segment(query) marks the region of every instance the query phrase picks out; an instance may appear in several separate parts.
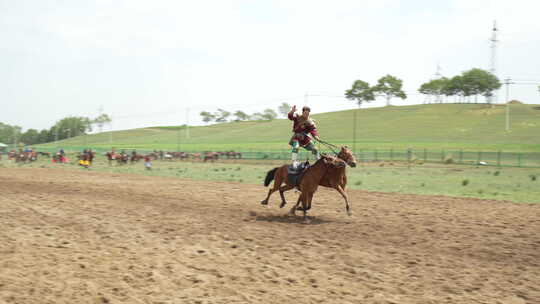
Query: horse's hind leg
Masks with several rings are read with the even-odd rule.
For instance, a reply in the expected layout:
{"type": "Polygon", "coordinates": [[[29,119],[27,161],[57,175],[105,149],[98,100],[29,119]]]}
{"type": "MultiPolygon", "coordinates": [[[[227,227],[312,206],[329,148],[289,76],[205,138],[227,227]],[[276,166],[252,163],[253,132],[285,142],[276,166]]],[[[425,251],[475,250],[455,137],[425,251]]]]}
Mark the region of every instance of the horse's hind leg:
{"type": "Polygon", "coordinates": [[[279,191],[282,201],[280,205],[280,208],[283,208],[286,204],[287,203],[285,198],[284,196],[284,192],[290,190],[294,188],[294,186],[286,185],[279,188],[279,191]]]}
{"type": "Polygon", "coordinates": [[[346,209],[348,216],[351,216],[352,214],[348,199],[348,195],[347,194],[340,185],[337,185],[335,188],[342,196],[345,199],[346,209]]]}
{"type": "Polygon", "coordinates": [[[264,200],[261,201],[261,204],[266,205],[268,204],[268,201],[272,193],[276,191],[274,188],[276,188],[274,187],[270,189],[269,190],[267,196],[264,200]]]}
{"type": "Polygon", "coordinates": [[[280,187],[282,183],[282,180],[276,172],[273,188],[269,189],[267,196],[264,200],[261,201],[261,204],[266,205],[267,205],[270,197],[273,192],[277,191],[280,187]]]}

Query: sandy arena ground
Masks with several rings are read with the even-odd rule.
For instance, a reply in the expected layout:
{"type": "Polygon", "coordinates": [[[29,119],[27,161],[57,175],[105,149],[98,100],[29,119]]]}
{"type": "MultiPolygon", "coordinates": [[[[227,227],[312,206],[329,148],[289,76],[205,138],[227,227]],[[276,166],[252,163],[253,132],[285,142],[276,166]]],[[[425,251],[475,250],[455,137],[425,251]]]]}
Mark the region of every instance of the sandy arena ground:
{"type": "MultiPolygon", "coordinates": [[[[335,190],[322,189],[316,194],[310,224],[302,223],[299,218],[284,216],[288,210],[279,209],[279,194],[274,194],[268,208],[258,204],[268,190],[261,185],[196,181],[167,178],[44,169],[0,169],[0,303],[345,303],[540,303],[540,205],[435,196],[400,195],[349,190],[353,205],[353,217],[346,216],[342,200],[335,190]]],[[[288,196],[290,206],[297,194],[291,191],[288,196]]]]}

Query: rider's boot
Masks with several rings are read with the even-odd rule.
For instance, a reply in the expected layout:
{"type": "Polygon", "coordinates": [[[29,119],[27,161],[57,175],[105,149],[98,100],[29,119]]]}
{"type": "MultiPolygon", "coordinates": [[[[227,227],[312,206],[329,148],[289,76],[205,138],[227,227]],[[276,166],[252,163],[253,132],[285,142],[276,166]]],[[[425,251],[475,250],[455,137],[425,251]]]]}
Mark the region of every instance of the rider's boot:
{"type": "Polygon", "coordinates": [[[293,169],[297,169],[297,168],[299,164],[298,157],[298,153],[293,152],[292,155],[292,165],[293,169]]]}

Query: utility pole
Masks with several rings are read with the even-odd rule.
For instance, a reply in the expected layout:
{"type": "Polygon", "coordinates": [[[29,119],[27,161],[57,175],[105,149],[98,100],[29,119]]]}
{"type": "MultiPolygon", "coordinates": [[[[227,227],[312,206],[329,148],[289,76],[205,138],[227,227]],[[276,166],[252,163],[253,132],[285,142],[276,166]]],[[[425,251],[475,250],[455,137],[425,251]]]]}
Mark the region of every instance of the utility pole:
{"type": "Polygon", "coordinates": [[[189,139],[190,138],[189,127],[189,108],[186,108],[186,139],[189,139]]]}
{"type": "Polygon", "coordinates": [[[113,141],[113,136],[112,132],[113,134],[112,125],[112,115],[111,117],[111,121],[109,122],[110,126],[110,130],[109,139],[110,144],[112,145],[113,141]]]}
{"type": "Polygon", "coordinates": [[[16,127],[13,134],[14,138],[14,144],[16,150],[18,146],[18,130],[16,127]]]}
{"type": "MultiPolygon", "coordinates": [[[[496,76],[496,58],[497,44],[499,41],[497,38],[497,33],[498,31],[496,21],[494,21],[493,24],[492,35],[490,39],[491,56],[490,61],[490,68],[489,72],[494,75],[496,76]]],[[[491,104],[493,102],[497,102],[497,94],[495,91],[492,96],[487,97],[487,102],[491,104]]]]}
{"type": "Polygon", "coordinates": [[[509,85],[513,83],[512,81],[511,83],[511,78],[507,77],[509,78],[506,78],[504,83],[506,86],[506,131],[508,132],[510,129],[510,109],[509,90],[509,85]]]}
{"type": "Polygon", "coordinates": [[[357,111],[356,109],[354,110],[353,111],[353,153],[355,153],[354,151],[356,151],[356,123],[357,115],[357,111]]]}
{"type": "MultiPolygon", "coordinates": [[[[101,133],[103,129],[104,122],[103,121],[99,121],[98,123],[99,133],[101,133]]],[[[101,105],[98,110],[99,113],[98,118],[100,118],[100,120],[103,113],[104,109],[103,105],[101,105]]]]}
{"type": "MultiPolygon", "coordinates": [[[[441,67],[439,63],[437,63],[437,66],[435,75],[435,79],[441,79],[442,77],[441,71],[441,67]]],[[[438,92],[435,96],[435,103],[442,103],[442,98],[440,94],[438,92]]]]}
{"type": "Polygon", "coordinates": [[[181,136],[181,124],[178,129],[177,140],[177,152],[180,152],[180,148],[181,136]]]}

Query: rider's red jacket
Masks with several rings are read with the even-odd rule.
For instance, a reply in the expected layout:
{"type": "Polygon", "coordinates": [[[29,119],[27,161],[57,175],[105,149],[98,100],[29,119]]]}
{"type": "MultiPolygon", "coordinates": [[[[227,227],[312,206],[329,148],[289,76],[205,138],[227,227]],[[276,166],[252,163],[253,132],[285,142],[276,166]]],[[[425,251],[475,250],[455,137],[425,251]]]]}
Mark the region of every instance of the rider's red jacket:
{"type": "Polygon", "coordinates": [[[292,136],[291,141],[298,140],[301,147],[308,145],[312,141],[311,137],[307,135],[309,134],[312,136],[319,136],[315,124],[311,120],[303,121],[299,121],[299,115],[295,115],[294,113],[288,113],[288,119],[293,121],[293,126],[292,130],[294,133],[293,138],[292,136]]]}

